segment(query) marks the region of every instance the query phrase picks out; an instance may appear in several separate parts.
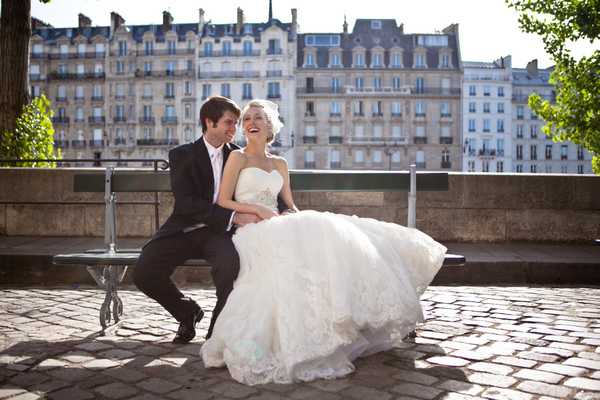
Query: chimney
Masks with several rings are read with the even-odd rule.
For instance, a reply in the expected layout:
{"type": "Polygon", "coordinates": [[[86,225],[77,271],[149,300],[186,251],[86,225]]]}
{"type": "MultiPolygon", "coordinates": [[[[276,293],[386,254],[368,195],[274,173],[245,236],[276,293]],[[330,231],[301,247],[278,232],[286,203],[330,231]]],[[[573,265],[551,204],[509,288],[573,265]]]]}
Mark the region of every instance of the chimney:
{"type": "Polygon", "coordinates": [[[83,14],[79,12],[78,17],[78,26],[79,28],[90,27],[92,23],[91,19],[83,14]]]}
{"type": "Polygon", "coordinates": [[[537,59],[535,59],[527,63],[526,69],[528,74],[531,78],[536,78],[538,75],[538,63],[537,59]]]}
{"type": "Polygon", "coordinates": [[[405,24],[401,23],[398,28],[400,33],[400,34],[404,34],[404,25],[405,24]]]}
{"type": "Polygon", "coordinates": [[[199,10],[199,14],[198,31],[201,36],[202,34],[205,23],[205,12],[201,7],[199,10]]]}
{"type": "Polygon", "coordinates": [[[53,28],[53,26],[41,20],[34,17],[31,17],[31,19],[32,29],[51,28],[53,28]]]}
{"type": "Polygon", "coordinates": [[[110,36],[112,37],[118,28],[123,25],[125,21],[119,14],[115,12],[111,12],[111,27],[110,36]]]}
{"type": "Polygon", "coordinates": [[[346,15],[344,15],[343,30],[344,35],[347,35],[348,33],[348,24],[346,19],[346,15]]]}
{"type": "Polygon", "coordinates": [[[298,25],[297,22],[297,10],[296,8],[292,8],[291,10],[292,20],[291,33],[294,38],[297,36],[298,25]]]}
{"type": "Polygon", "coordinates": [[[163,21],[162,26],[163,32],[167,32],[167,31],[171,30],[171,26],[173,21],[173,18],[171,14],[167,11],[163,11],[163,21]]]}
{"type": "Polygon", "coordinates": [[[242,31],[244,23],[244,14],[243,10],[239,7],[237,9],[237,19],[236,26],[235,31],[236,29],[236,35],[240,35],[242,31]]]}
{"type": "Polygon", "coordinates": [[[452,24],[443,29],[442,32],[446,34],[458,34],[459,25],[457,23],[453,23],[455,24],[452,24]]]}

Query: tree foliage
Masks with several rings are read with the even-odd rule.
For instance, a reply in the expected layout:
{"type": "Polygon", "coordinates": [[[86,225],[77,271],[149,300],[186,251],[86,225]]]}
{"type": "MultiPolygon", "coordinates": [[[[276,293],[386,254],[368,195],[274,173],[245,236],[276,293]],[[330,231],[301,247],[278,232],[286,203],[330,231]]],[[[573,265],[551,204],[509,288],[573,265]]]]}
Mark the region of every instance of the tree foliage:
{"type": "Polygon", "coordinates": [[[600,174],[600,50],[593,50],[590,55],[577,60],[572,56],[569,46],[576,41],[589,43],[590,47],[600,39],[600,0],[506,0],[509,6],[515,8],[519,13],[519,21],[521,29],[526,32],[539,34],[542,38],[546,52],[550,55],[556,64],[549,81],[556,87],[556,102],[544,101],[537,93],[530,96],[529,105],[532,110],[547,122],[542,131],[556,141],[569,140],[582,146],[593,154],[592,167],[596,174],[600,174]]]}
{"type": "MultiPolygon", "coordinates": [[[[57,160],[61,158],[60,150],[54,150],[54,131],[51,119],[53,112],[50,107],[50,101],[43,95],[33,99],[31,103],[23,107],[23,111],[16,121],[16,129],[12,132],[6,132],[2,133],[3,140],[0,143],[0,159],[38,159],[57,160]]],[[[5,164],[0,163],[0,166],[17,166],[48,167],[55,165],[51,162],[23,162],[16,164],[5,164]]]]}

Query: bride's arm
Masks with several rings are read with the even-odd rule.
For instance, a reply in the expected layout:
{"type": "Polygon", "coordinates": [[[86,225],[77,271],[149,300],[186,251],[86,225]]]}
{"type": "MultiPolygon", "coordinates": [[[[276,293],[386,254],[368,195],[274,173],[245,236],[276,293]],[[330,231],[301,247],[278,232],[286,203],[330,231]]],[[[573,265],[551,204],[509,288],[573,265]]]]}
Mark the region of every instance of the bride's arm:
{"type": "Polygon", "coordinates": [[[297,212],[299,211],[297,207],[294,202],[291,188],[289,172],[287,162],[284,158],[277,159],[277,168],[282,176],[284,180],[283,186],[281,191],[280,196],[288,208],[283,214],[290,212],[297,212]]]}
{"type": "Polygon", "coordinates": [[[275,215],[273,212],[265,207],[257,205],[243,203],[233,200],[234,194],[240,171],[244,168],[246,162],[244,154],[238,151],[233,151],[229,156],[224,169],[217,201],[218,205],[224,208],[230,209],[240,213],[254,214],[263,219],[269,218],[275,215]]]}

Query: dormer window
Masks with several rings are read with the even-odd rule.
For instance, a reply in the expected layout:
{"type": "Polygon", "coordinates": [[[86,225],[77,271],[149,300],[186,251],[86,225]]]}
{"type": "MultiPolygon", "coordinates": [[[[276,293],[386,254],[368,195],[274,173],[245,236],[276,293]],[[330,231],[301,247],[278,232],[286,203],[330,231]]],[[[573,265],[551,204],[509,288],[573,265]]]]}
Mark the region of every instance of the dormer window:
{"type": "Polygon", "coordinates": [[[446,50],[442,50],[439,55],[439,68],[452,68],[452,63],[451,54],[450,52],[446,50]]]}
{"type": "Polygon", "coordinates": [[[422,52],[415,51],[414,56],[414,63],[413,67],[416,68],[427,68],[426,59],[426,54],[424,51],[422,52]]]}
{"type": "Polygon", "coordinates": [[[244,32],[242,33],[250,35],[252,34],[252,25],[250,24],[245,24],[244,27],[244,32]]]}
{"type": "Polygon", "coordinates": [[[400,52],[395,52],[391,54],[390,61],[391,67],[396,68],[400,68],[403,66],[402,53],[400,52]]]}
{"type": "Polygon", "coordinates": [[[341,58],[339,53],[331,53],[330,56],[330,67],[340,67],[341,65],[341,58]]]}
{"type": "Polygon", "coordinates": [[[205,42],[204,45],[204,56],[212,56],[213,47],[213,43],[211,42],[205,42]]]}
{"type": "Polygon", "coordinates": [[[383,65],[383,54],[378,53],[374,53],[372,57],[372,63],[371,67],[382,67],[383,65]]]}
{"type": "Polygon", "coordinates": [[[382,24],[381,20],[372,20],[371,23],[371,29],[375,30],[379,30],[382,29],[382,24]]]}
{"type": "Polygon", "coordinates": [[[304,66],[307,67],[315,67],[315,57],[313,51],[307,51],[305,54],[305,61],[304,66]]]}
{"type": "Polygon", "coordinates": [[[365,65],[365,58],[363,53],[355,53],[354,56],[354,67],[364,67],[365,65]]]}

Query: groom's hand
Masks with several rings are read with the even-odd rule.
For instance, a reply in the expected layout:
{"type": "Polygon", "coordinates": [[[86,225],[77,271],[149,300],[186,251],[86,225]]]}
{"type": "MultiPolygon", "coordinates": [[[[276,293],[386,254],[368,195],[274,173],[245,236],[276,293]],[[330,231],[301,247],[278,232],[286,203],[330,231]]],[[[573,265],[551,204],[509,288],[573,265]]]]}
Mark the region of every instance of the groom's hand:
{"type": "Polygon", "coordinates": [[[253,214],[240,213],[236,212],[233,219],[233,224],[239,227],[241,227],[248,224],[260,222],[260,218],[257,215],[253,214]]]}

